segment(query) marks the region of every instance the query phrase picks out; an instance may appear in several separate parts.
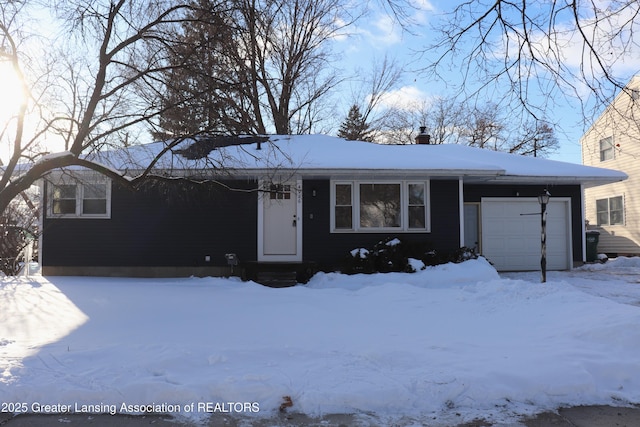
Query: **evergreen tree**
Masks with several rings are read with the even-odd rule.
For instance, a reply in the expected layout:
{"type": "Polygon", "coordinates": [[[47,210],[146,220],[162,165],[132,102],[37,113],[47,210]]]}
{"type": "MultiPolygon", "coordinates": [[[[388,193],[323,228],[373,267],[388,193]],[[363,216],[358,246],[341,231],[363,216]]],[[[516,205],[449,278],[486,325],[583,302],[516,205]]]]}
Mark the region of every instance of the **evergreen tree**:
{"type": "Polygon", "coordinates": [[[362,115],[360,109],[357,105],[353,105],[350,109],[347,116],[341,125],[339,130],[336,136],[349,140],[357,140],[371,142],[373,141],[373,132],[362,115]]]}
{"type": "Polygon", "coordinates": [[[159,138],[202,133],[252,133],[251,121],[237,113],[238,108],[233,108],[241,97],[242,86],[239,82],[241,77],[229,62],[229,51],[233,49],[235,33],[231,12],[224,3],[211,0],[194,0],[193,8],[186,21],[181,24],[181,36],[173,47],[170,67],[166,74],[165,89],[160,101],[164,111],[160,118],[160,131],[153,135],[159,138]]]}
{"type": "Polygon", "coordinates": [[[191,10],[186,22],[182,22],[177,35],[178,42],[172,46],[171,57],[160,102],[163,108],[158,132],[153,133],[155,137],[200,133],[255,134],[277,133],[282,134],[311,132],[314,125],[319,119],[318,107],[339,81],[328,66],[330,54],[325,46],[350,20],[340,19],[341,13],[347,13],[338,0],[187,0],[191,10]]]}

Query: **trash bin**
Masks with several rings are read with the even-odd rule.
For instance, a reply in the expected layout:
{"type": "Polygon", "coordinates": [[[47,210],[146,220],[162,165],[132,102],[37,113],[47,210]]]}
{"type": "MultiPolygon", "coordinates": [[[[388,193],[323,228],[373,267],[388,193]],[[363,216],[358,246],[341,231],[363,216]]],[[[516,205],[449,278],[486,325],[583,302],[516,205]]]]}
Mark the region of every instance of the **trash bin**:
{"type": "Polygon", "coordinates": [[[599,232],[594,230],[586,231],[586,262],[594,262],[598,260],[598,252],[597,248],[599,240],[599,232]]]}

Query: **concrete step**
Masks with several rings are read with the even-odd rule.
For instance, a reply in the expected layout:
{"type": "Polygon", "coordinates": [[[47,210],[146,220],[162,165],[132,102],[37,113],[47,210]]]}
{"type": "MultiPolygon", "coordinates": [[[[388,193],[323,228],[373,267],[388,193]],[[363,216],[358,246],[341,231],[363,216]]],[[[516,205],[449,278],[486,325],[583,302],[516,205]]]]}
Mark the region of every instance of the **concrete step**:
{"type": "Polygon", "coordinates": [[[295,286],[297,283],[297,275],[296,271],[258,271],[256,282],[269,287],[275,288],[279,288],[295,286]]]}

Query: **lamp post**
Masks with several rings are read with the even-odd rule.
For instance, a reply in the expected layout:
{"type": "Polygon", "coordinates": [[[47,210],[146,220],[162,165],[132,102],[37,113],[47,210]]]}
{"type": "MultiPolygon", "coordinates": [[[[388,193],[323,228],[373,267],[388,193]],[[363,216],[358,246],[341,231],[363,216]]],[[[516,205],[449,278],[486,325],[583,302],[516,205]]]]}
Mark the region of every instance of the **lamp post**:
{"type": "Polygon", "coordinates": [[[544,283],[546,282],[546,208],[550,198],[550,193],[545,189],[543,193],[538,196],[538,201],[541,207],[541,270],[541,282],[544,283]]]}

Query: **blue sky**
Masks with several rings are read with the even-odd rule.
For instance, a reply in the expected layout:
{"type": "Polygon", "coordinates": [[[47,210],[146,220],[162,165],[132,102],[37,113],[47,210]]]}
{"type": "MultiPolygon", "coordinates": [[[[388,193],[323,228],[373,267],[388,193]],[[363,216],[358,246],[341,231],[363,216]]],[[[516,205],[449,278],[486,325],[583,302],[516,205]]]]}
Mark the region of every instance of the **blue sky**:
{"type": "MultiPolygon", "coordinates": [[[[435,96],[450,97],[452,89],[447,83],[457,84],[461,81],[459,70],[453,69],[445,74],[449,82],[441,80],[428,80],[424,72],[418,70],[429,64],[435,56],[428,54],[418,57],[415,52],[420,51],[435,41],[436,34],[432,31],[432,26],[437,24],[444,14],[451,11],[459,2],[448,0],[415,0],[411,18],[415,24],[411,27],[412,33],[405,31],[383,11],[374,7],[364,21],[360,21],[356,29],[350,37],[339,41],[336,46],[342,50],[345,67],[360,68],[366,70],[367,64],[371,64],[374,58],[380,59],[387,55],[406,66],[407,71],[394,96],[407,99],[428,99],[435,96]]],[[[549,158],[577,163],[581,163],[581,152],[579,140],[585,129],[585,125],[589,126],[593,118],[584,119],[581,109],[581,99],[550,99],[546,115],[561,125],[555,129],[561,148],[549,158]]],[[[618,46],[619,50],[610,64],[619,79],[626,81],[640,69],[640,52],[631,52],[629,46],[618,46]]],[[[566,46],[561,52],[565,61],[576,72],[585,60],[572,38],[576,31],[568,30],[566,35],[566,46]]],[[[600,6],[606,8],[608,1],[600,1],[600,6]]],[[[581,96],[582,100],[587,100],[588,96],[586,91],[581,96]]],[[[491,102],[491,97],[487,94],[486,101],[491,102]]],[[[537,97],[545,96],[538,92],[537,97]]],[[[542,37],[538,42],[542,45],[542,37]]],[[[611,47],[603,45],[603,49],[611,47]]]]}
{"type": "MultiPolygon", "coordinates": [[[[422,101],[438,96],[450,98],[453,90],[448,83],[460,83],[460,76],[455,67],[446,74],[447,82],[440,79],[430,80],[419,70],[433,61],[433,55],[426,54],[419,57],[416,54],[435,41],[436,34],[431,28],[443,18],[443,14],[451,11],[459,1],[451,0],[410,0],[414,5],[410,15],[413,24],[407,32],[379,6],[384,0],[369,2],[369,13],[353,27],[349,27],[349,36],[337,38],[334,44],[336,54],[341,58],[339,65],[344,71],[359,74],[370,71],[374,60],[381,61],[386,55],[405,67],[406,72],[402,81],[390,95],[388,99],[422,101]]],[[[579,140],[584,130],[585,123],[580,108],[580,100],[557,99],[547,115],[563,125],[561,129],[556,129],[556,134],[560,142],[560,150],[549,158],[578,163],[582,162],[579,140]]],[[[615,56],[615,69],[619,77],[624,80],[629,78],[640,69],[640,52],[625,51],[630,47],[626,46],[620,48],[615,56]]],[[[563,51],[568,64],[577,69],[583,59],[575,50],[567,49],[563,51]]],[[[344,111],[336,111],[336,115],[341,118],[345,116],[349,107],[348,86],[344,86],[336,96],[344,100],[344,111]]],[[[488,95],[481,101],[492,102],[492,96],[488,95]]],[[[0,84],[5,83],[3,93],[7,94],[7,79],[0,84]]],[[[605,7],[609,1],[599,0],[599,4],[605,7]]],[[[16,87],[10,83],[8,87],[16,87]]]]}

